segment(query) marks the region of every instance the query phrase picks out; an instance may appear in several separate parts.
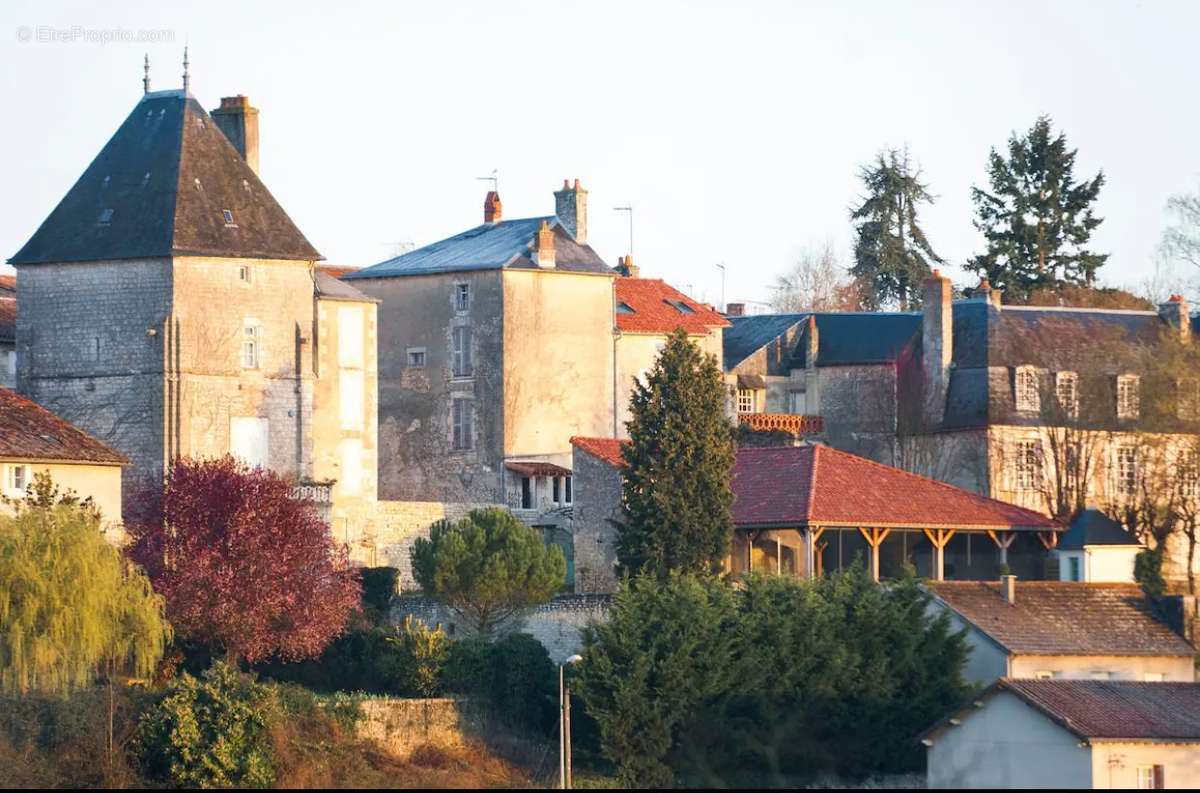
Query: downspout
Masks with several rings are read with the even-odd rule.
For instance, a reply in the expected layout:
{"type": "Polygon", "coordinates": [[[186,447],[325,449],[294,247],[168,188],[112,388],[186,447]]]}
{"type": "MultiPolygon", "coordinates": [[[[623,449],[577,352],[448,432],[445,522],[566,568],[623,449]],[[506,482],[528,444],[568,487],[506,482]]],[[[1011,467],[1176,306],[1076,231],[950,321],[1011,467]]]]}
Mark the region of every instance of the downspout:
{"type": "Polygon", "coordinates": [[[612,293],[611,297],[613,324],[612,374],[613,378],[613,403],[612,407],[613,423],[613,439],[621,438],[619,432],[619,393],[620,387],[618,373],[618,342],[620,334],[616,319],[617,314],[616,279],[612,283],[612,293]]]}

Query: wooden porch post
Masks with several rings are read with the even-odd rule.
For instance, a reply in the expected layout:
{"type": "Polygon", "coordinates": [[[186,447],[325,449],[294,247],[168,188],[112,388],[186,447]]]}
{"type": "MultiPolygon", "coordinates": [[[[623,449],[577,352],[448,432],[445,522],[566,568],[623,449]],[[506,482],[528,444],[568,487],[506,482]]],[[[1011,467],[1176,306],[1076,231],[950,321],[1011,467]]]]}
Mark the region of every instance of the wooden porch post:
{"type": "Polygon", "coordinates": [[[934,548],[935,564],[934,564],[936,580],[940,581],[944,580],[944,549],[954,534],[954,530],[946,529],[939,529],[933,530],[927,529],[923,529],[924,534],[934,548]]]}
{"type": "Polygon", "coordinates": [[[1000,563],[1007,566],[1007,556],[1008,550],[1015,540],[1016,533],[1012,531],[1002,531],[988,530],[987,533],[1000,549],[1000,563]]]}
{"type": "Polygon", "coordinates": [[[1038,538],[1041,542],[1046,550],[1049,551],[1053,550],[1057,545],[1059,541],[1059,533],[1052,531],[1038,532],[1038,538]]]}
{"type": "Polygon", "coordinates": [[[782,575],[782,542],[777,533],[776,538],[777,565],[776,563],[777,570],[776,571],[777,575],[782,575]]]}
{"type": "Polygon", "coordinates": [[[891,529],[883,529],[875,528],[869,529],[860,527],[859,531],[871,548],[871,572],[873,580],[878,582],[880,578],[880,569],[879,548],[882,543],[890,533],[891,529]]]}
{"type": "Polygon", "coordinates": [[[810,579],[816,577],[817,573],[816,568],[816,564],[818,549],[818,543],[820,539],[825,531],[825,527],[815,527],[809,526],[805,534],[805,541],[806,563],[805,576],[810,579]]]}

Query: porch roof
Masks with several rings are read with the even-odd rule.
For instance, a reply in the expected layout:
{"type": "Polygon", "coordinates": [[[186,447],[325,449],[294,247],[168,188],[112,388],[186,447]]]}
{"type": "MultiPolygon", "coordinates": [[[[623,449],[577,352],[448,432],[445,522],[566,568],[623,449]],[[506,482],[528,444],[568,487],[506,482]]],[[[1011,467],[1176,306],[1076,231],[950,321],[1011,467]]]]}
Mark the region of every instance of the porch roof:
{"type": "Polygon", "coordinates": [[[542,461],[506,461],[504,466],[508,469],[524,476],[572,476],[572,470],[558,465],[542,461]]]}
{"type": "Polygon", "coordinates": [[[1062,525],[1039,513],[825,446],[815,444],[801,446],[739,449],[733,473],[734,504],[731,511],[735,528],[746,529],[785,527],[868,527],[918,530],[940,528],[967,531],[1062,531],[1062,525]]]}

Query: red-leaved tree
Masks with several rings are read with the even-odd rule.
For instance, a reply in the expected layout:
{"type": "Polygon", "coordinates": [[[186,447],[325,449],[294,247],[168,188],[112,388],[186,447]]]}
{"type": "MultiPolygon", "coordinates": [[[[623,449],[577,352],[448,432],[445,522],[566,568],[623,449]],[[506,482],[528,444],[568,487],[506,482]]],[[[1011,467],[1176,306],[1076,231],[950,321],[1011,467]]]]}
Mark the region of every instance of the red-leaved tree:
{"type": "Polygon", "coordinates": [[[229,663],[277,658],[290,661],[314,657],[345,629],[349,617],[360,604],[361,586],[358,571],[350,566],[346,549],[334,541],[328,528],[312,507],[293,498],[290,481],[272,472],[249,468],[231,457],[213,460],[178,460],[170,466],[163,488],[148,491],[140,497],[140,518],[132,523],[129,555],[147,571],[155,590],[165,597],[168,618],[179,635],[223,650],[229,663]]]}

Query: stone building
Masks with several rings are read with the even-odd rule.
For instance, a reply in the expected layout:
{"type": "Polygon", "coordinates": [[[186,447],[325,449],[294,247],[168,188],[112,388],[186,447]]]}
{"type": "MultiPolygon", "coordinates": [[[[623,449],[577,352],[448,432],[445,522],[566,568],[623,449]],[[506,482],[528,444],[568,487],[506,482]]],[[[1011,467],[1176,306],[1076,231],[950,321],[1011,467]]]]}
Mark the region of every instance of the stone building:
{"type": "Polygon", "coordinates": [[[258,177],[257,112],[244,97],[227,98],[211,116],[187,90],[150,91],[146,93],[71,189],[10,263],[18,269],[17,378],[20,391],[127,455],[126,490],[161,476],[165,463],[178,456],[209,457],[230,454],[295,478],[305,493],[323,505],[344,497],[350,502],[374,499],[375,302],[349,287],[321,276],[315,265],[321,258],[258,177]]]}
{"type": "Polygon", "coordinates": [[[16,282],[15,276],[7,275],[0,275],[0,387],[14,388],[16,380],[16,325],[17,315],[16,282]]]}

